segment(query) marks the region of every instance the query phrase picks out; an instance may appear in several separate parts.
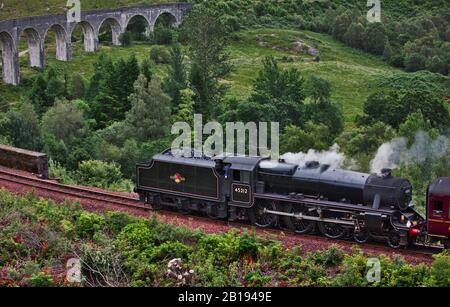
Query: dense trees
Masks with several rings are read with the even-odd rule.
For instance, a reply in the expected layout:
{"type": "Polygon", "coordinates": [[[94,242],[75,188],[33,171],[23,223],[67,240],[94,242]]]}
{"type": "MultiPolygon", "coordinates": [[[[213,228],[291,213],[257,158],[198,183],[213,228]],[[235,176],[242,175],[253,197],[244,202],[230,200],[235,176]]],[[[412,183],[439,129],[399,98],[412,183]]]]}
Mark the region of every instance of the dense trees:
{"type": "Polygon", "coordinates": [[[86,85],[85,81],[82,76],[78,75],[80,74],[76,74],[72,77],[69,89],[70,95],[70,99],[84,99],[86,94],[86,85]]]}
{"type": "Polygon", "coordinates": [[[330,134],[329,128],[322,124],[315,124],[312,122],[308,122],[303,129],[299,127],[292,125],[287,126],[281,136],[280,148],[280,152],[284,153],[291,152],[295,153],[298,152],[306,152],[311,149],[324,150],[328,149],[330,146],[330,142],[328,138],[330,134]]]}
{"type": "Polygon", "coordinates": [[[359,123],[368,123],[381,121],[397,129],[411,113],[421,112],[425,119],[429,121],[434,128],[447,128],[450,123],[450,117],[448,108],[444,104],[442,98],[430,92],[421,90],[398,91],[392,90],[381,90],[371,95],[368,99],[364,106],[365,117],[359,119],[359,123]]]}
{"type": "Polygon", "coordinates": [[[125,122],[127,126],[129,136],[140,142],[143,142],[162,138],[168,135],[170,128],[170,124],[171,106],[170,97],[165,94],[161,88],[160,82],[157,78],[153,78],[149,83],[142,74],[135,83],[134,86],[134,93],[130,96],[129,100],[132,106],[131,110],[127,113],[125,122]]]}
{"type": "Polygon", "coordinates": [[[189,54],[193,63],[191,67],[190,76],[190,83],[196,95],[195,99],[196,103],[195,111],[201,113],[206,117],[213,115],[217,115],[213,106],[219,104],[224,94],[224,85],[219,82],[220,79],[225,77],[230,71],[230,66],[226,49],[228,41],[227,30],[219,16],[218,12],[209,9],[205,6],[198,6],[191,12],[186,20],[184,25],[189,45],[189,54]]]}
{"type": "Polygon", "coordinates": [[[331,86],[329,82],[319,77],[313,75],[305,80],[297,68],[283,69],[273,57],[268,57],[263,60],[263,67],[259,72],[253,84],[253,91],[247,101],[241,101],[229,96],[224,105],[224,112],[220,118],[222,122],[234,122],[238,121],[249,122],[279,122],[282,133],[281,138],[281,152],[296,152],[311,149],[325,149],[332,145],[336,137],[343,131],[343,120],[342,111],[338,104],[331,102],[331,86]]]}
{"type": "Polygon", "coordinates": [[[91,116],[96,120],[98,128],[103,128],[116,121],[124,119],[126,113],[131,107],[128,97],[133,91],[133,84],[137,79],[141,69],[134,54],[128,60],[120,59],[117,63],[113,63],[108,57],[101,55],[96,65],[96,71],[92,77],[87,93],[86,97],[91,109],[91,116]]]}
{"type": "Polygon", "coordinates": [[[302,107],[305,96],[303,88],[304,81],[299,70],[293,68],[289,69],[281,69],[274,58],[269,57],[263,60],[263,68],[258,74],[253,86],[253,92],[249,100],[255,108],[261,109],[261,114],[265,117],[260,119],[255,118],[254,121],[276,121],[280,121],[281,127],[285,127],[288,124],[300,125],[302,107]]]}
{"type": "Polygon", "coordinates": [[[54,106],[47,111],[43,116],[41,124],[43,135],[52,135],[63,142],[68,145],[72,144],[74,140],[85,137],[88,129],[82,110],[79,110],[75,104],[67,101],[57,101],[54,106]]]}
{"type": "Polygon", "coordinates": [[[39,119],[33,107],[30,103],[23,103],[18,110],[11,110],[7,112],[4,120],[0,121],[1,127],[0,126],[1,135],[5,136],[11,145],[21,148],[32,150],[36,150],[40,149],[41,141],[40,142],[39,119]]]}

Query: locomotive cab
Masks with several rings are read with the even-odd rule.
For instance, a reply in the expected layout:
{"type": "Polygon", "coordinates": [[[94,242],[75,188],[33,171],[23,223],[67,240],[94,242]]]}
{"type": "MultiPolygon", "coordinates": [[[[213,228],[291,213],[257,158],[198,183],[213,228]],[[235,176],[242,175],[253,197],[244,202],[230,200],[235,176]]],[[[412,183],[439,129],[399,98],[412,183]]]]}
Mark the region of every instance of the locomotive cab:
{"type": "Polygon", "coordinates": [[[256,183],[256,178],[255,171],[259,162],[264,159],[260,157],[233,157],[225,157],[222,161],[225,165],[229,165],[229,175],[227,179],[229,184],[230,194],[230,200],[229,204],[232,206],[239,207],[248,208],[253,206],[253,201],[254,187],[256,183]]]}
{"type": "Polygon", "coordinates": [[[444,177],[438,179],[429,186],[427,197],[427,227],[428,235],[434,237],[441,238],[448,241],[450,237],[450,177],[444,177]]]}

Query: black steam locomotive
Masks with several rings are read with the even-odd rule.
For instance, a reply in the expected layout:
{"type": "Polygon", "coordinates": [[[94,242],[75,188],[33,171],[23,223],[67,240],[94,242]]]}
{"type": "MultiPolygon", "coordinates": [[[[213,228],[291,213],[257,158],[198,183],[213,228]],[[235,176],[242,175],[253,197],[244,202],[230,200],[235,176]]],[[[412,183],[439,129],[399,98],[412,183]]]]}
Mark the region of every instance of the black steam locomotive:
{"type": "Polygon", "coordinates": [[[260,157],[219,157],[212,159],[205,157],[193,158],[177,157],[168,150],[154,157],[150,162],[137,165],[137,184],[136,191],[142,200],[154,208],[172,207],[183,212],[201,212],[214,219],[249,220],[258,227],[268,227],[279,226],[300,233],[309,233],[317,230],[329,238],[352,238],[362,244],[370,239],[385,240],[394,248],[408,245],[426,232],[426,221],[416,212],[411,204],[412,196],[412,186],[407,180],[391,176],[390,170],[384,169],[381,176],[337,169],[314,162],[309,162],[303,167],[281,161],[276,162],[260,157]]]}

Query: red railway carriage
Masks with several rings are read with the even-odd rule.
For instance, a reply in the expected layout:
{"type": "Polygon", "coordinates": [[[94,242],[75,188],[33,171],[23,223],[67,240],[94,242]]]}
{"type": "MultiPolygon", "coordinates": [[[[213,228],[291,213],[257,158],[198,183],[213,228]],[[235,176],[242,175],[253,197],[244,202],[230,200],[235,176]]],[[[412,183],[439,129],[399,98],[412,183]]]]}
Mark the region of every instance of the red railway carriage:
{"type": "Polygon", "coordinates": [[[431,184],[430,184],[427,195],[427,231],[429,236],[440,238],[447,240],[447,245],[450,238],[450,177],[444,177],[438,179],[431,184]]]}

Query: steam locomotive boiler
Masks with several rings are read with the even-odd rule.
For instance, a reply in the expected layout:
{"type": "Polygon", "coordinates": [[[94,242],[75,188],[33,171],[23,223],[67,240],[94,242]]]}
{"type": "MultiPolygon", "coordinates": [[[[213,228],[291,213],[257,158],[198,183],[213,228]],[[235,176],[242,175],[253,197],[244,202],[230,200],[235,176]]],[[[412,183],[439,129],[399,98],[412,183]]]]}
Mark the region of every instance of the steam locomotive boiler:
{"type": "MultiPolygon", "coordinates": [[[[426,220],[415,211],[412,202],[412,186],[407,180],[392,176],[390,170],[383,170],[381,176],[337,169],[311,161],[302,167],[282,161],[273,161],[260,157],[217,157],[212,159],[205,157],[190,158],[180,157],[168,150],[155,156],[151,161],[137,165],[137,182],[136,191],[140,196],[141,201],[148,203],[154,208],[171,208],[184,212],[198,212],[215,219],[246,220],[259,227],[277,227],[286,228],[299,234],[318,232],[332,239],[353,239],[361,244],[370,240],[382,240],[395,248],[419,242],[423,242],[432,235],[432,230],[438,228],[429,222],[436,219],[426,220]]],[[[438,208],[429,214],[440,214],[444,220],[441,225],[449,222],[448,204],[450,200],[450,180],[430,187],[428,208],[433,205],[438,208]]],[[[450,229],[439,227],[438,241],[449,242],[450,229]]]]}
{"type": "Polygon", "coordinates": [[[295,164],[267,162],[263,161],[260,165],[258,174],[261,180],[266,186],[266,190],[270,192],[284,194],[288,193],[291,194],[299,193],[318,198],[345,203],[363,204],[377,209],[381,207],[392,208],[396,208],[402,211],[407,210],[412,200],[412,186],[407,180],[399,178],[392,177],[389,169],[382,170],[382,176],[372,175],[356,172],[330,168],[330,165],[321,165],[317,162],[308,162],[305,167],[299,167],[295,164]]]}

